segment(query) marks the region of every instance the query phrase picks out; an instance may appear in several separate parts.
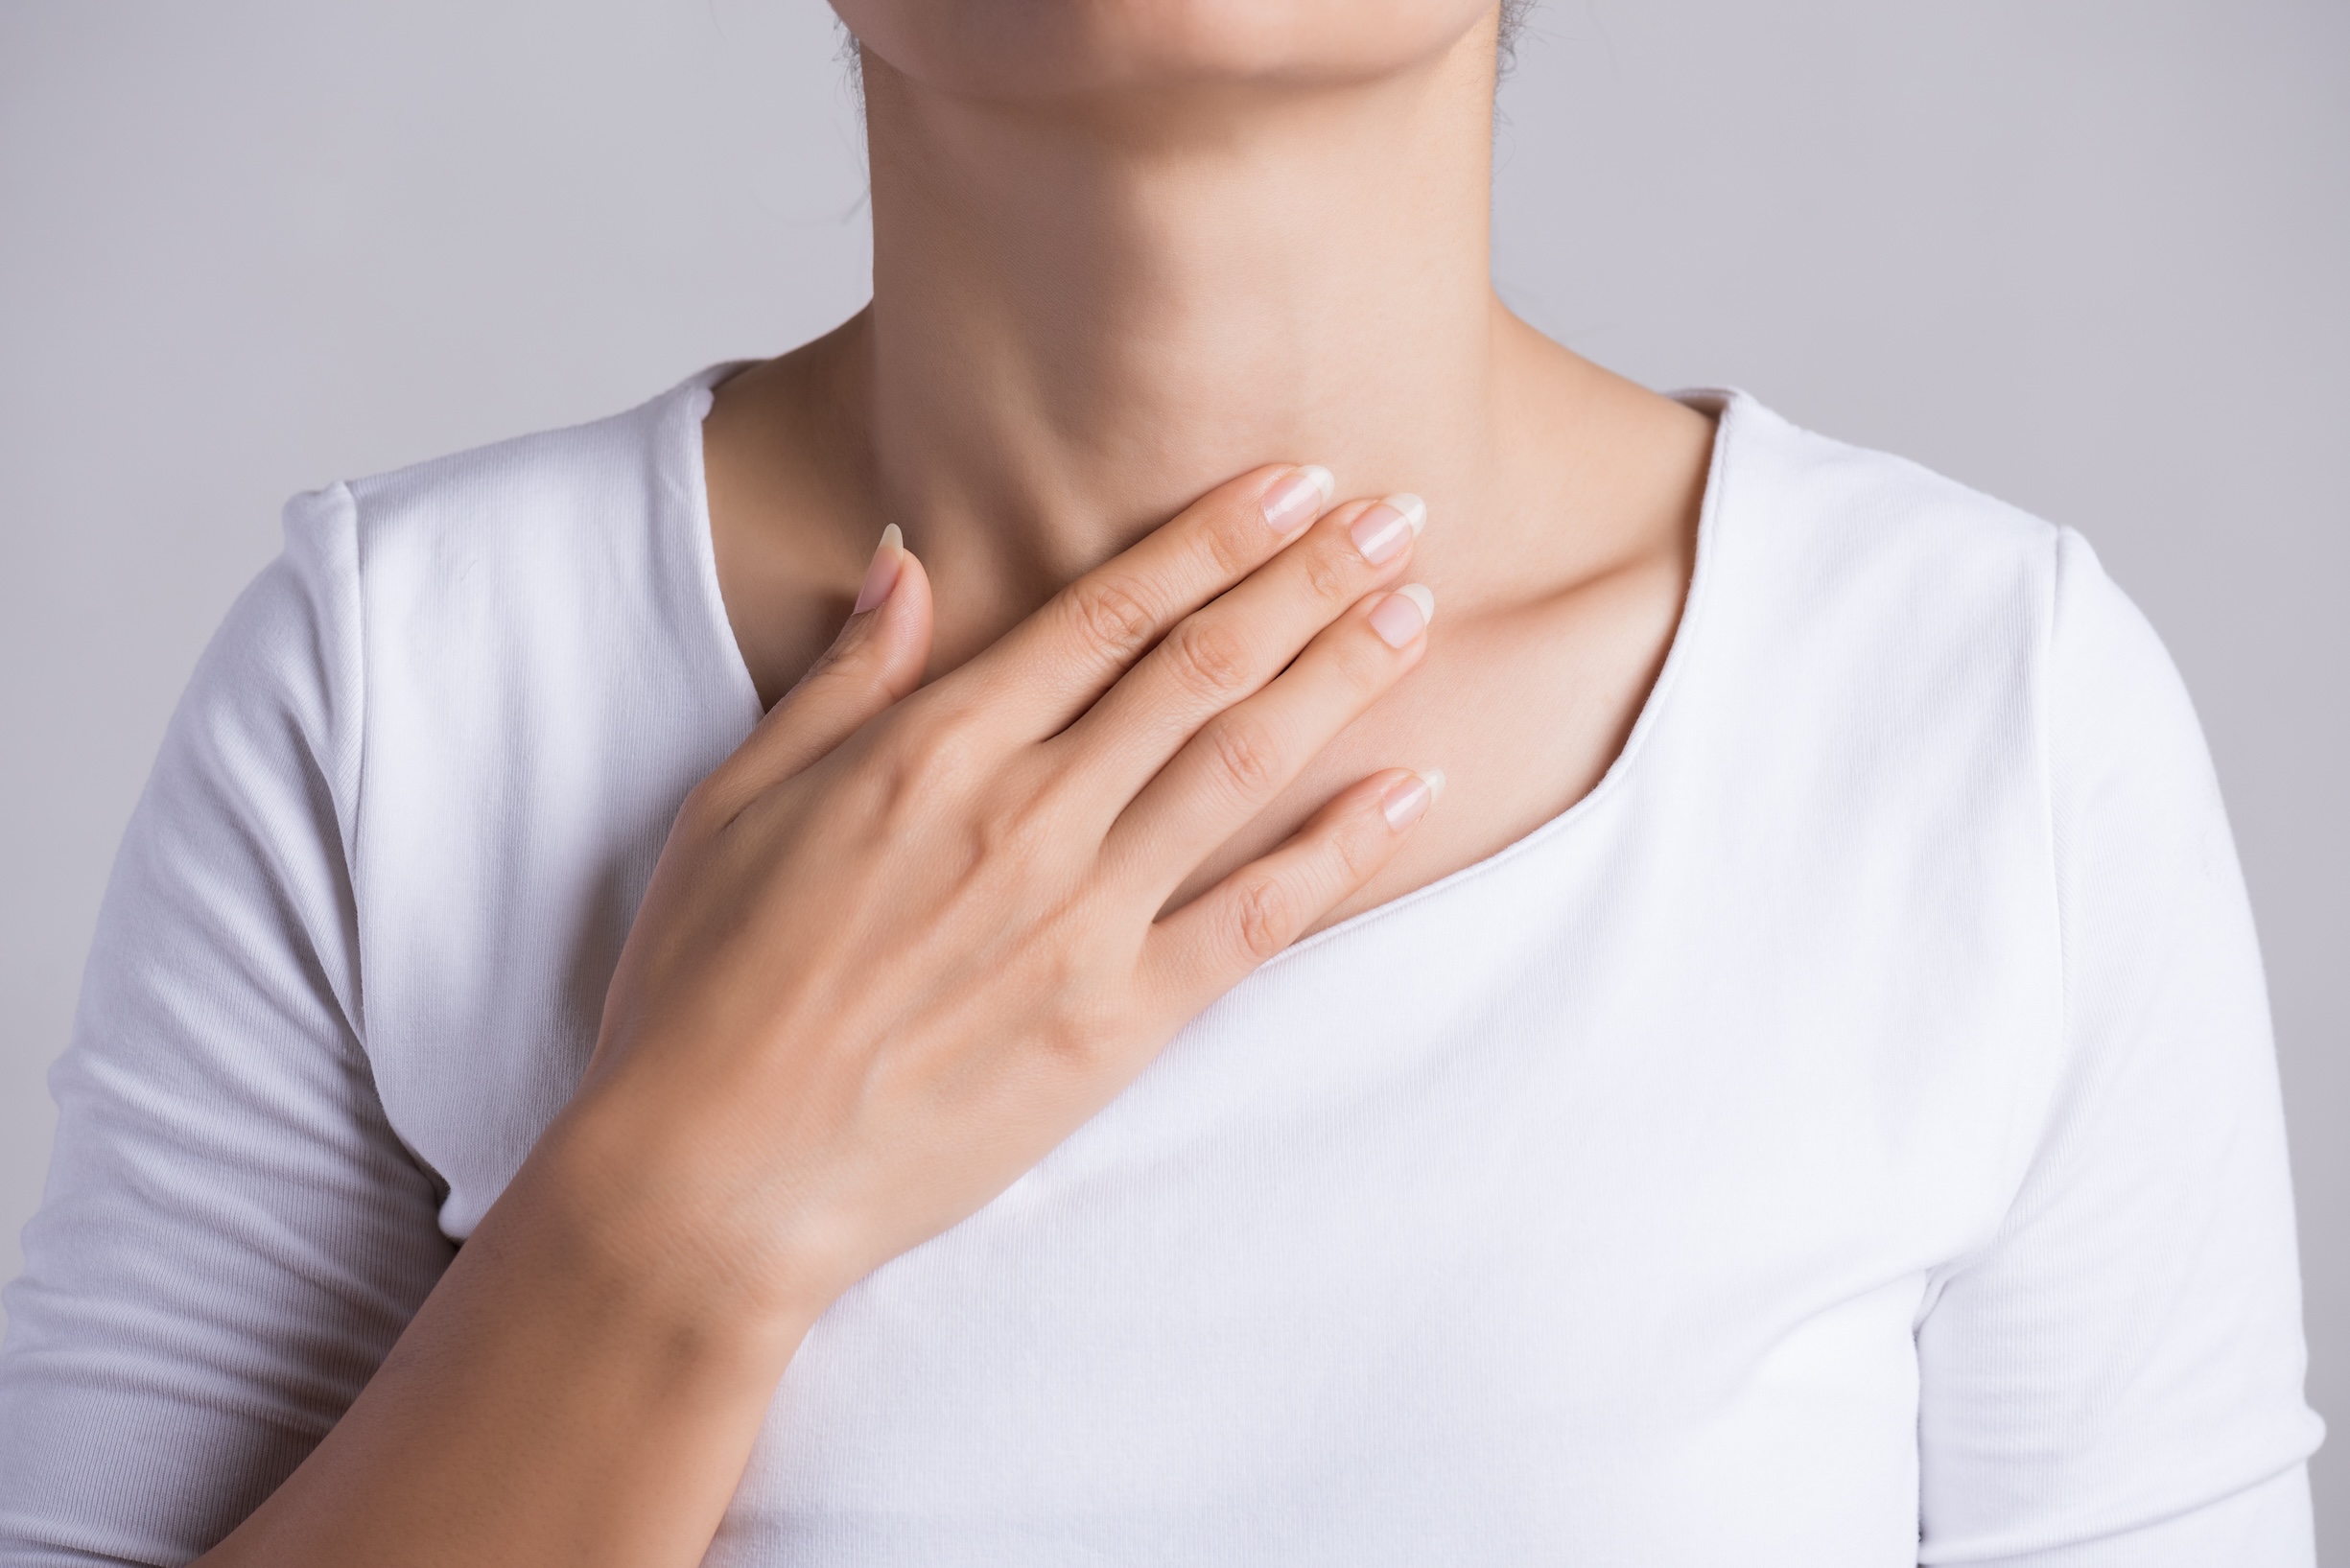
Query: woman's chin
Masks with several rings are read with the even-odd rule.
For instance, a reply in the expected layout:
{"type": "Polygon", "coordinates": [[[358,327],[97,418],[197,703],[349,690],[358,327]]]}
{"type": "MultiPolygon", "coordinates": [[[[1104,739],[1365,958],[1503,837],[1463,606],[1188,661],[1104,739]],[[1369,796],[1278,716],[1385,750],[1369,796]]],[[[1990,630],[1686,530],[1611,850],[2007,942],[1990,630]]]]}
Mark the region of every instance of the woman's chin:
{"type": "Polygon", "coordinates": [[[904,75],[937,88],[989,97],[1056,99],[1103,93],[1267,85],[1333,85],[1400,73],[1496,28],[1496,0],[834,0],[834,9],[868,52],[904,75]]]}

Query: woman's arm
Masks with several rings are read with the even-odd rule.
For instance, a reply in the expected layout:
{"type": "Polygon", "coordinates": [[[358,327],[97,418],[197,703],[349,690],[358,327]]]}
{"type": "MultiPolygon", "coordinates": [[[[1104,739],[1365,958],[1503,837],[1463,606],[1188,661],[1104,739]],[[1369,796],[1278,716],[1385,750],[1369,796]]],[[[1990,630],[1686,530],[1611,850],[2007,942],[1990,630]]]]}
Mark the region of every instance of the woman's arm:
{"type": "Polygon", "coordinates": [[[59,1118],[41,1207],[24,1232],[26,1270],[7,1290],[8,1335],[0,1355],[0,1564],[14,1568],[99,1562],[184,1563],[261,1503],[347,1408],[448,1265],[454,1250],[435,1223],[439,1194],[389,1125],[362,1043],[357,922],[346,851],[359,775],[358,720],[362,700],[354,507],[340,486],[288,507],[286,550],[240,597],[195,669],[117,855],[88,958],[70,1047],[50,1074],[59,1118]]]}
{"type": "Polygon", "coordinates": [[[1991,1243],[1935,1282],[1939,1294],[1919,1327],[1922,1562],[1996,1562],[2021,1568],[2308,1568],[2308,1491],[2297,1472],[2323,1429],[2302,1400],[2304,1359],[2291,1191],[2275,1063],[2252,919],[2210,761],[2184,688],[2151,629],[2070,531],[2060,536],[2044,689],[2055,901],[2061,924],[2065,1051],[2023,1182],[1991,1243]]]}
{"type": "Polygon", "coordinates": [[[917,562],[884,544],[861,604],[831,654],[685,805],[622,957],[587,1077],[338,1427],[206,1563],[692,1563],[706,1550],[793,1348],[831,1300],[868,1272],[986,1204],[1121,1088],[1182,1024],[1376,871],[1431,798],[1422,780],[1390,770],[1341,793],[1293,840],[1168,917],[1159,912],[1184,879],[1422,654],[1425,595],[1386,593],[1407,556],[1374,564],[1352,544],[1344,507],[1305,534],[1328,481],[1305,471],[1263,470],[1220,488],[1134,550],[1073,585],[973,664],[916,692],[928,644],[928,586],[917,562]]]}

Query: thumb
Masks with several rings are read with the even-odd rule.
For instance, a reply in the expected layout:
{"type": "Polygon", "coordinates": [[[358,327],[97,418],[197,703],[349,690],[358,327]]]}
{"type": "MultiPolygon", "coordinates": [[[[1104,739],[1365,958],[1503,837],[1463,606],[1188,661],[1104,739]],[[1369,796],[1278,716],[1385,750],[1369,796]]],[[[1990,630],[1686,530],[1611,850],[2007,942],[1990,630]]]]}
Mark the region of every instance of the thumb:
{"type": "Polygon", "coordinates": [[[887,526],[864,577],[855,608],[831,646],[764,718],[738,755],[763,785],[797,773],[833,750],[866,722],[918,688],[928,656],[932,632],[932,606],[927,575],[918,559],[904,548],[898,526],[887,526]]]}

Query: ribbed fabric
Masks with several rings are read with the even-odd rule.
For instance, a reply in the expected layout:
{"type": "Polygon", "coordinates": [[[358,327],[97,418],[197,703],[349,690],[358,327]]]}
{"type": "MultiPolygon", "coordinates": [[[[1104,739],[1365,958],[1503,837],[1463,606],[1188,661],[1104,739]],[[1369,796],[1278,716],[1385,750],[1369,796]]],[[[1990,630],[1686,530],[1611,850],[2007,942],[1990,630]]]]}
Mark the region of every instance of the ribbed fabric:
{"type": "MultiPolygon", "coordinates": [[[[2298,1288],[2277,1089],[2252,924],[2197,720],[2160,644],[2080,540],[1897,460],[1830,443],[1725,394],[1694,585],[1672,653],[1623,756],[1590,798],[1497,855],[1287,952],[1189,1026],[1132,1089],[971,1222],[889,1265],[836,1304],[793,1363],[709,1562],[749,1565],[1498,1564],[2303,1568],[2310,1560],[2298,1288]]],[[[699,474],[708,374],[629,414],[304,497],[289,507],[286,552],[242,598],[197,671],[122,849],[57,1090],[59,1140],[0,1354],[0,1565],[186,1562],[268,1494],[339,1416],[572,1088],[592,1044],[605,979],[677,804],[759,714],[718,598],[699,474]]]]}

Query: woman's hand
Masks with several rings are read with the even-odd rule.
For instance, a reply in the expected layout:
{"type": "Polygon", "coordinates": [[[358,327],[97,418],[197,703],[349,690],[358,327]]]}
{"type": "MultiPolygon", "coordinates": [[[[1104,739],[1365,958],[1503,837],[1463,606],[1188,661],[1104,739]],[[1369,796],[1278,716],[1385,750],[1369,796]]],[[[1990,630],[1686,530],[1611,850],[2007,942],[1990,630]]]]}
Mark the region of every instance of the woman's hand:
{"type": "Polygon", "coordinates": [[[917,692],[929,640],[928,587],[919,563],[885,542],[851,621],[829,655],[685,803],[624,949],[587,1076],[349,1410],[294,1474],[203,1565],[481,1563],[681,1568],[704,1556],[798,1341],[830,1301],[865,1274],[986,1204],[1120,1089],[1181,1025],[1375,873],[1433,796],[1426,780],[1393,769],[1340,793],[1292,840],[1171,914],[1163,908],[1182,882],[1422,655],[1429,601],[1423,589],[1380,592],[1402,573],[1419,506],[1345,506],[1307,530],[1328,493],[1320,471],[1264,470],[1221,487],[1130,551],[1077,582],[973,663],[917,692]]]}
{"type": "Polygon", "coordinates": [[[858,1278],[982,1206],[1119,1091],[1178,1028],[1377,872],[1431,798],[1426,781],[1397,769],[1343,791],[1290,841],[1169,915],[1161,910],[1181,884],[1422,654],[1427,591],[1376,592],[1401,573],[1420,514],[1412,501],[1345,507],[1294,540],[1328,500],[1324,472],[1273,469],[1221,486],[1134,549],[1074,583],[973,663],[916,691],[930,638],[928,585],[918,562],[885,540],[851,620],[827,657],[684,806],[624,948],[586,1081],[543,1152],[560,1163],[598,1243],[627,1268],[660,1263],[716,1309],[796,1333],[858,1278]]]}

